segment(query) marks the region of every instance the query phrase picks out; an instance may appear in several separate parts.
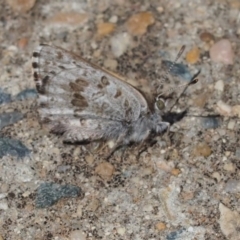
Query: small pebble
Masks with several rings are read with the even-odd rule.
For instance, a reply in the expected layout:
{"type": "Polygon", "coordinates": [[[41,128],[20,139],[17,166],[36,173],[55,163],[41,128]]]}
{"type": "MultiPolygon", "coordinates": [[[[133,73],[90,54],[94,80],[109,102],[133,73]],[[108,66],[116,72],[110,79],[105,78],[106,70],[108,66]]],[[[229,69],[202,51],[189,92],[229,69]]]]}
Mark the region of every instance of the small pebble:
{"type": "Polygon", "coordinates": [[[170,61],[166,60],[163,60],[162,63],[164,68],[168,70],[169,68],[170,70],[170,74],[175,75],[173,76],[177,76],[187,81],[190,81],[192,78],[192,76],[187,66],[183,64],[178,63],[174,63],[170,61]]]}
{"type": "Polygon", "coordinates": [[[181,234],[186,230],[184,229],[180,229],[180,230],[172,232],[171,232],[166,236],[166,240],[176,240],[181,239],[181,234]]]}
{"type": "Polygon", "coordinates": [[[21,14],[28,12],[35,4],[36,0],[7,0],[7,2],[9,5],[13,10],[14,11],[18,13],[23,13],[21,14]]]}
{"type": "Polygon", "coordinates": [[[215,38],[214,35],[210,34],[212,33],[207,32],[203,32],[200,34],[200,38],[203,42],[210,43],[212,42],[213,43],[215,38]]]}
{"type": "Polygon", "coordinates": [[[83,205],[81,204],[79,204],[77,208],[76,215],[77,217],[81,217],[83,213],[83,205]]]}
{"type": "Polygon", "coordinates": [[[181,195],[184,201],[188,201],[193,199],[195,195],[195,193],[193,192],[182,192],[181,195]]]}
{"type": "Polygon", "coordinates": [[[218,184],[221,180],[221,176],[219,172],[213,172],[212,177],[217,180],[218,184]]]}
{"type": "Polygon", "coordinates": [[[240,118],[240,105],[236,105],[232,107],[232,115],[234,116],[238,116],[236,117],[240,118]]]}
{"type": "Polygon", "coordinates": [[[217,107],[216,109],[221,115],[226,116],[231,116],[232,109],[231,106],[230,106],[222,101],[221,100],[217,102],[217,107]]]}
{"type": "Polygon", "coordinates": [[[237,157],[240,161],[240,147],[237,147],[235,153],[236,159],[237,157]]]}
{"type": "Polygon", "coordinates": [[[97,211],[97,210],[100,206],[100,201],[96,198],[91,199],[91,202],[88,204],[87,209],[88,211],[92,211],[93,212],[97,211]]]}
{"type": "Polygon", "coordinates": [[[0,104],[7,103],[11,102],[11,95],[7,93],[5,93],[0,87],[0,104]]]}
{"type": "Polygon", "coordinates": [[[235,179],[229,179],[225,185],[224,190],[225,191],[232,194],[236,194],[240,193],[240,181],[235,179]]]}
{"type": "Polygon", "coordinates": [[[126,52],[127,49],[131,42],[131,38],[129,34],[127,33],[120,33],[114,36],[110,39],[111,51],[112,49],[113,54],[115,57],[119,57],[126,52]]]}
{"type": "Polygon", "coordinates": [[[235,172],[236,167],[235,166],[233,163],[229,162],[228,162],[224,164],[223,169],[229,172],[235,172]]]}
{"type": "Polygon", "coordinates": [[[6,210],[10,207],[8,207],[8,203],[5,201],[1,201],[0,204],[0,210],[6,210]]]}
{"type": "Polygon", "coordinates": [[[147,212],[152,212],[153,210],[153,206],[149,204],[146,204],[148,205],[145,205],[142,207],[142,211],[147,212]]]}
{"type": "Polygon", "coordinates": [[[18,48],[23,49],[25,49],[28,44],[29,38],[25,37],[23,37],[19,39],[17,43],[18,48]]]}
{"type": "Polygon", "coordinates": [[[235,124],[236,124],[235,120],[230,120],[227,126],[227,127],[229,130],[233,130],[235,128],[235,124]]]}
{"type": "Polygon", "coordinates": [[[111,59],[107,58],[104,60],[104,67],[110,70],[115,71],[117,67],[118,63],[115,59],[111,59]]]}
{"type": "Polygon", "coordinates": [[[9,112],[0,114],[0,129],[1,129],[9,125],[11,125],[21,120],[22,118],[23,120],[23,114],[21,112],[15,111],[13,112],[9,112]]]}
{"type": "Polygon", "coordinates": [[[117,23],[118,19],[118,17],[114,15],[115,16],[112,16],[109,20],[109,22],[113,23],[117,23]]]}
{"type": "Polygon", "coordinates": [[[204,91],[206,92],[201,93],[194,98],[193,103],[196,106],[200,108],[203,108],[206,104],[207,103],[209,98],[211,95],[212,94],[208,91],[204,91]]]}
{"type": "Polygon", "coordinates": [[[124,227],[120,227],[116,229],[118,234],[122,236],[125,235],[126,229],[124,227]]]}
{"type": "Polygon", "coordinates": [[[5,183],[2,183],[2,184],[0,188],[0,192],[4,193],[8,192],[10,187],[9,184],[5,183]]]}
{"type": "Polygon", "coordinates": [[[59,173],[65,173],[69,170],[71,169],[71,165],[61,165],[57,167],[56,171],[59,173]]]}
{"type": "Polygon", "coordinates": [[[171,174],[174,176],[178,176],[181,172],[181,170],[179,169],[175,168],[171,170],[171,174]]]}
{"type": "Polygon", "coordinates": [[[91,154],[88,155],[87,156],[86,154],[85,159],[88,165],[92,165],[94,161],[94,156],[91,154]]]}
{"type": "Polygon", "coordinates": [[[7,138],[0,138],[0,158],[2,158],[4,156],[10,154],[8,155],[17,156],[18,158],[22,158],[30,154],[30,150],[25,146],[18,140],[7,138]]]}
{"type": "Polygon", "coordinates": [[[155,20],[151,12],[142,12],[131,16],[128,20],[126,24],[127,24],[127,28],[129,33],[134,36],[141,35],[145,34],[147,30],[147,27],[151,25],[155,22],[155,20]]]}
{"type": "Polygon", "coordinates": [[[220,118],[216,117],[203,117],[205,118],[201,118],[201,124],[203,128],[208,129],[213,129],[217,128],[221,125],[221,121],[220,118]]]}
{"type": "Polygon", "coordinates": [[[166,224],[162,222],[158,222],[155,226],[157,230],[162,231],[166,229],[167,228],[166,224]]]}
{"type": "Polygon", "coordinates": [[[210,49],[210,57],[213,62],[227,64],[225,65],[233,64],[234,62],[234,54],[230,41],[226,39],[222,39],[214,44],[210,49]]]}
{"type": "Polygon", "coordinates": [[[198,47],[196,47],[192,48],[187,54],[186,57],[186,61],[191,64],[194,64],[199,61],[200,57],[200,51],[198,47]]]}
{"type": "Polygon", "coordinates": [[[24,90],[17,94],[15,97],[16,100],[20,100],[23,101],[21,100],[33,99],[37,97],[37,93],[36,89],[28,89],[24,90]]]}
{"type": "Polygon", "coordinates": [[[86,240],[86,238],[87,240],[86,235],[83,231],[79,230],[74,230],[76,231],[71,232],[69,236],[69,240],[86,240]]]}
{"type": "Polygon", "coordinates": [[[114,166],[111,164],[107,162],[102,162],[104,163],[100,163],[96,168],[95,171],[102,179],[106,180],[110,180],[115,170],[114,166]]]}
{"type": "Polygon", "coordinates": [[[215,84],[214,88],[219,91],[223,92],[224,88],[224,84],[223,80],[218,80],[215,84]]]}
{"type": "Polygon", "coordinates": [[[225,206],[221,203],[219,205],[220,216],[219,223],[222,233],[225,235],[226,239],[236,240],[239,239],[239,232],[240,216],[238,212],[237,211],[233,211],[225,206]]]}
{"type": "Polygon", "coordinates": [[[98,36],[102,36],[101,37],[111,34],[115,29],[115,24],[110,22],[105,22],[97,24],[97,32],[98,36]]]}
{"type": "Polygon", "coordinates": [[[200,143],[198,144],[197,144],[193,150],[193,155],[196,156],[200,156],[207,157],[211,155],[212,151],[210,147],[205,143],[200,143]]]}
{"type": "Polygon", "coordinates": [[[240,2],[237,0],[228,0],[229,1],[227,1],[229,5],[230,3],[230,7],[234,9],[240,10],[240,2]]]}
{"type": "Polygon", "coordinates": [[[37,208],[45,208],[51,206],[61,199],[61,198],[74,197],[83,197],[83,193],[81,189],[77,186],[69,185],[60,185],[55,183],[51,183],[45,182],[47,183],[43,183],[38,187],[37,192],[35,203],[37,208]]]}
{"type": "Polygon", "coordinates": [[[48,24],[52,25],[52,27],[58,26],[61,27],[63,26],[68,27],[79,27],[83,25],[88,19],[88,15],[85,13],[80,13],[72,11],[73,12],[59,12],[54,15],[49,19],[48,20],[48,24]]]}

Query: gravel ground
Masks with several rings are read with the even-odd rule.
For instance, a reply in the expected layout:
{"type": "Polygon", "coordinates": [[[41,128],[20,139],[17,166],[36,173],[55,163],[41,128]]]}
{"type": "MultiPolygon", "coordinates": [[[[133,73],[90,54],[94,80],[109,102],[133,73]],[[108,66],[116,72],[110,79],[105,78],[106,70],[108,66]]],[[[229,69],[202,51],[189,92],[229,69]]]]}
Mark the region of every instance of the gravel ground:
{"type": "MultiPolygon", "coordinates": [[[[222,239],[236,240],[240,239],[240,176],[239,172],[240,148],[240,63],[237,57],[240,49],[240,0],[151,1],[97,0],[81,1],[1,0],[0,19],[0,156],[0,240],[43,240],[96,240],[100,239],[167,240],[222,239]],[[163,91],[174,87],[174,98],[182,92],[179,85],[187,82],[200,70],[197,84],[190,86],[173,109],[178,114],[187,109],[187,114],[171,125],[169,133],[156,138],[155,144],[146,148],[138,158],[138,150],[133,147],[126,148],[125,154],[121,149],[106,161],[93,145],[87,146],[64,144],[60,136],[49,133],[45,127],[39,123],[36,100],[37,96],[31,72],[31,57],[33,49],[41,43],[45,43],[62,47],[124,77],[130,83],[151,97],[155,96],[159,80],[164,80],[163,91]],[[168,81],[164,81],[167,70],[176,57],[182,45],[187,47],[176,64],[171,68],[168,81]]],[[[172,115],[167,114],[167,120],[172,121],[172,115]]]]}

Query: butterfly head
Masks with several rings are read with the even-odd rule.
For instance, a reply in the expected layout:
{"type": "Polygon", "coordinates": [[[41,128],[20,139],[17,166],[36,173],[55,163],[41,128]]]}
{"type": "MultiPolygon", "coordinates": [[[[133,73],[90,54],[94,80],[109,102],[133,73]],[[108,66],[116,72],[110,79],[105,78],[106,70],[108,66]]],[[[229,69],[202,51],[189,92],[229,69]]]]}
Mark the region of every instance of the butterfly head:
{"type": "Polygon", "coordinates": [[[161,94],[160,94],[155,98],[154,107],[154,112],[158,114],[158,115],[162,115],[166,113],[168,111],[172,101],[172,98],[170,96],[166,97],[165,97],[161,94]]]}

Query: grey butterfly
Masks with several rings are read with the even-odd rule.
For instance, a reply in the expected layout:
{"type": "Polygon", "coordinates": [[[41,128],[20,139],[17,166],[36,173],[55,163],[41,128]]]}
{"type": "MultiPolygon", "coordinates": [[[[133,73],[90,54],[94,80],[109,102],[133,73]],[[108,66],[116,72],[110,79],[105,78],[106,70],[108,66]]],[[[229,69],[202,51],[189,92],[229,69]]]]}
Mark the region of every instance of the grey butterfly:
{"type": "Polygon", "coordinates": [[[169,128],[170,123],[163,121],[162,117],[164,106],[164,102],[162,98],[158,97],[152,102],[148,102],[142,93],[134,87],[113,74],[91,63],[76,55],[58,47],[41,44],[33,53],[33,60],[32,64],[33,72],[33,76],[39,96],[38,101],[39,109],[38,109],[41,121],[49,126],[51,132],[63,135],[63,141],[72,143],[77,142],[107,141],[112,140],[116,143],[112,151],[119,147],[128,145],[132,143],[142,143],[147,140],[150,136],[160,134],[169,128]]]}

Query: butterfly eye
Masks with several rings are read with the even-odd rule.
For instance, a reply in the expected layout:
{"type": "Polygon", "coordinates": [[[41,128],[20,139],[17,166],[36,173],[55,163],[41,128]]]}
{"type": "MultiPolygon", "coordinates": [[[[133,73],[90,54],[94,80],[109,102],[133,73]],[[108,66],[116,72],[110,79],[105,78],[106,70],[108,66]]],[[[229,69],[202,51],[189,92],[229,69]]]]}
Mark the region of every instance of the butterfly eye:
{"type": "Polygon", "coordinates": [[[165,106],[165,101],[164,100],[160,98],[161,99],[157,99],[156,104],[157,108],[160,110],[164,110],[165,106]]]}

